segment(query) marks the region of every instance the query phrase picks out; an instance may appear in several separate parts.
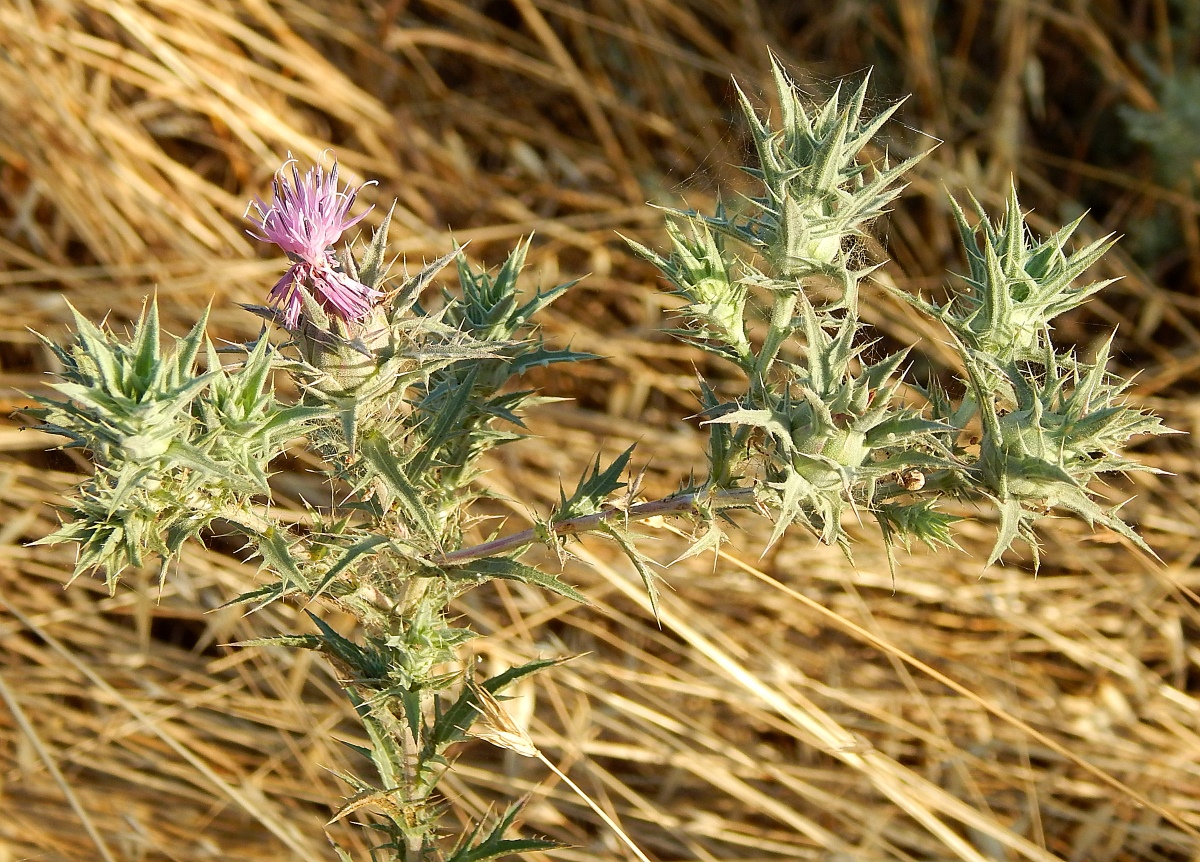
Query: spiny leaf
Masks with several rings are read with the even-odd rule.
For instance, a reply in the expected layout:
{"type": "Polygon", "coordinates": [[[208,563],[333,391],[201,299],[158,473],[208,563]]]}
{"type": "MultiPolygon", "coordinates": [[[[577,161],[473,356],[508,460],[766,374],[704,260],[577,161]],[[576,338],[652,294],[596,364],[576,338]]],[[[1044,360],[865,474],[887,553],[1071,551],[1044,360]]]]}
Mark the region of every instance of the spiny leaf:
{"type": "Polygon", "coordinates": [[[446,859],[446,862],[486,862],[508,855],[553,850],[568,846],[555,841],[540,839],[505,839],[503,836],[512,825],[517,815],[527,802],[527,798],[511,805],[507,809],[496,821],[485,837],[480,837],[484,827],[482,821],[468,834],[446,859]]]}
{"type": "Polygon", "coordinates": [[[316,650],[321,647],[321,639],[315,635],[280,634],[279,635],[255,638],[230,644],[230,646],[241,648],[269,646],[278,646],[292,648],[316,650]]]}
{"type": "Polygon", "coordinates": [[[608,522],[604,522],[598,527],[599,531],[615,540],[626,556],[634,566],[642,580],[648,596],[655,621],[659,623],[659,595],[656,581],[656,577],[647,564],[651,561],[637,549],[632,540],[623,530],[608,522]]]}
{"type": "MultiPolygon", "coordinates": [[[[446,709],[436,714],[432,725],[426,735],[421,755],[422,762],[428,762],[440,756],[449,745],[463,740],[480,713],[475,707],[476,699],[471,686],[464,685],[457,699],[446,709]]],[[[521,679],[548,668],[564,663],[567,659],[541,659],[511,668],[478,684],[494,696],[521,679]]]]}
{"type": "Polygon", "coordinates": [[[290,545],[284,532],[274,528],[270,528],[254,536],[254,544],[265,565],[280,577],[285,591],[294,585],[307,593],[310,589],[310,581],[295,558],[291,554],[290,545]]]}
{"type": "Polygon", "coordinates": [[[259,607],[264,607],[283,598],[296,589],[282,580],[274,583],[243,593],[218,607],[222,609],[244,604],[259,603],[259,607]]]}
{"type": "Polygon", "coordinates": [[[739,408],[735,406],[705,420],[704,425],[721,424],[740,425],[761,428],[778,441],[786,452],[790,452],[793,447],[793,443],[787,415],[781,412],[765,409],[739,408]]]}
{"type": "Polygon", "coordinates": [[[474,365],[461,381],[446,384],[452,388],[448,397],[436,399],[436,410],[431,411],[435,418],[433,426],[427,431],[422,445],[411,461],[412,474],[423,475],[434,455],[449,444],[453,435],[466,424],[466,418],[473,405],[473,398],[476,394],[476,384],[479,374],[479,365],[474,365]]]}
{"type": "Polygon", "coordinates": [[[964,519],[960,517],[937,511],[933,500],[923,500],[917,503],[907,504],[884,503],[871,510],[887,540],[897,535],[907,548],[911,539],[918,539],[933,551],[943,548],[959,548],[951,533],[952,525],[964,519]]]}
{"type": "Polygon", "coordinates": [[[157,297],[145,306],[135,329],[134,341],[131,346],[133,354],[132,372],[140,379],[147,380],[154,374],[160,355],[160,330],[157,297]]]}
{"type": "Polygon", "coordinates": [[[305,610],[306,614],[321,633],[320,638],[321,650],[327,654],[340,660],[362,676],[374,676],[373,659],[362,646],[344,637],[311,611],[305,610]]]}
{"type": "Polygon", "coordinates": [[[404,463],[394,452],[386,440],[380,434],[369,434],[362,440],[361,447],[362,454],[372,465],[386,484],[387,490],[400,501],[407,521],[420,530],[424,537],[434,543],[438,542],[438,532],[433,516],[423,502],[421,493],[404,469],[404,463]]]}
{"type": "Polygon", "coordinates": [[[357,267],[358,271],[357,280],[369,288],[377,289],[386,276],[385,257],[390,223],[395,207],[394,202],[380,225],[374,232],[371,240],[363,254],[357,267]]]}
{"type": "Polygon", "coordinates": [[[374,715],[371,706],[351,687],[347,687],[345,691],[368,734],[370,741],[371,758],[382,783],[387,787],[399,787],[406,767],[402,761],[399,747],[395,745],[386,728],[374,715]]]}
{"type": "Polygon", "coordinates": [[[450,252],[423,267],[416,275],[409,278],[402,285],[390,298],[389,302],[392,315],[397,317],[408,312],[414,305],[424,290],[432,281],[435,275],[452,261],[459,257],[466,246],[457,246],[450,252]]]}
{"type": "Polygon", "coordinates": [[[723,531],[714,523],[709,523],[700,537],[694,539],[686,550],[668,564],[668,568],[684,560],[699,556],[709,550],[718,555],[722,543],[728,540],[723,531]]]}
{"type": "Polygon", "coordinates": [[[1014,498],[999,501],[999,508],[1000,522],[996,540],[985,566],[990,566],[999,561],[1005,551],[1009,549],[1018,536],[1023,534],[1023,526],[1026,515],[1023,511],[1020,501],[1014,498]]]}
{"type": "Polygon", "coordinates": [[[552,364],[594,360],[600,358],[599,354],[575,351],[568,349],[547,349],[540,346],[522,353],[510,360],[509,365],[514,375],[520,375],[535,367],[545,367],[552,364]]]}
{"type": "Polygon", "coordinates": [[[631,445],[606,468],[602,470],[599,454],[596,458],[590,473],[584,475],[571,498],[560,495],[560,504],[555,513],[554,520],[558,521],[595,513],[601,511],[602,503],[614,492],[625,486],[620,480],[635,447],[631,445]]]}
{"type": "Polygon", "coordinates": [[[482,581],[498,578],[518,581],[547,590],[584,605],[590,604],[586,596],[553,575],[511,559],[503,558],[488,558],[470,562],[464,566],[446,570],[447,577],[454,578],[466,577],[482,581]]]}
{"type": "Polygon", "coordinates": [[[310,596],[310,601],[314,601],[320,597],[339,575],[360,559],[372,555],[380,546],[390,544],[390,540],[386,536],[378,535],[373,535],[364,538],[345,549],[335,563],[331,566],[310,596]]]}

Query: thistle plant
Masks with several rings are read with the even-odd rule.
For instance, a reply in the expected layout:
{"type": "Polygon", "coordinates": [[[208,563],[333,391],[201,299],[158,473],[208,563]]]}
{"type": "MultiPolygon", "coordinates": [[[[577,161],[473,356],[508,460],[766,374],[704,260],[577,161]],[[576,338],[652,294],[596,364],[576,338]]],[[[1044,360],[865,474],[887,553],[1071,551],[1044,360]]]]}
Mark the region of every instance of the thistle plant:
{"type": "Polygon", "coordinates": [[[387,256],[388,216],[363,245],[336,244],[363,216],[349,216],[359,190],[339,188],[336,169],[280,170],[271,201],[255,200],[255,236],[280,247],[292,263],[262,306],[246,306],[268,325],[227,364],[207,336],[203,319],[183,338],[163,337],[152,301],[127,336],[75,316],[75,339],[64,348],[45,340],[62,365],[55,392],[30,411],[49,430],[90,451],[97,469],[66,508],[64,525],[43,542],[79,544],[75,575],[98,569],[113,590],[123,572],[158,557],[164,575],[184,544],[217,524],[241,533],[260,559],[267,583],[231,601],[252,608],[283,600],[336,607],[359,621],[355,632],[339,632],[311,612],[312,630],[253,642],[319,651],[337,670],[370,743],[361,749],[374,774],[342,776],[354,793],[338,815],[371,811],[376,858],[470,862],[558,846],[553,842],[507,835],[520,811],[516,805],[454,840],[439,831],[439,784],[453,747],[473,734],[527,755],[537,748],[505,719],[499,698],[508,686],[557,662],[547,658],[478,679],[461,649],[475,634],[447,611],[457,596],[495,578],[514,580],[584,603],[586,597],[538,561],[562,555],[580,533],[603,534],[625,552],[655,598],[652,564],[637,547],[638,523],[653,516],[678,516],[694,527],[692,553],[719,545],[739,509],[772,517],[774,543],[793,525],[851,552],[850,523],[874,521],[886,544],[950,546],[963,502],[993,502],[1000,527],[989,565],[1022,539],[1037,553],[1036,523],[1060,509],[1147,547],[1130,525],[1095,501],[1092,479],[1143,468],[1122,453],[1131,438],[1167,432],[1156,417],[1121,403],[1126,383],[1107,373],[1107,346],[1090,360],[1052,344],[1051,323],[1104,285],[1079,281],[1110,245],[1108,239],[1071,251],[1072,225],[1044,240],[1030,234],[1014,192],[997,222],[976,203],[974,220],[955,207],[969,266],[954,297],[942,305],[900,294],[944,326],[962,364],[953,384],[905,382],[906,351],[883,355],[859,315],[860,295],[872,285],[857,240],[901,192],[903,175],[921,159],[869,161],[863,153],[893,111],[866,115],[866,82],[845,99],[839,91],[813,111],[777,63],[773,66],[782,114],[773,126],[741,95],[758,163],[745,169],[761,193],[713,211],[668,210],[669,250],[633,246],[662,272],[683,302],[676,336],[730,364],[742,382],[739,395],[723,399],[703,380],[699,418],[708,435],[707,469],[662,500],[635,500],[623,480],[633,452],[582,467],[580,481],[528,530],[480,537],[485,495],[476,480],[486,453],[526,434],[521,416],[545,398],[520,383],[530,368],[594,358],[542,343],[537,316],[573,285],[531,290],[520,285],[527,240],[494,272],[474,270],[458,248],[410,276],[390,277],[387,256]],[[338,501],[297,528],[271,514],[270,464],[300,437],[323,460],[338,501]],[[290,375],[300,397],[281,400],[271,387],[274,374],[290,375]],[[459,287],[433,295],[434,276],[453,264],[459,287]],[[747,324],[766,320],[761,336],[747,324]]]}

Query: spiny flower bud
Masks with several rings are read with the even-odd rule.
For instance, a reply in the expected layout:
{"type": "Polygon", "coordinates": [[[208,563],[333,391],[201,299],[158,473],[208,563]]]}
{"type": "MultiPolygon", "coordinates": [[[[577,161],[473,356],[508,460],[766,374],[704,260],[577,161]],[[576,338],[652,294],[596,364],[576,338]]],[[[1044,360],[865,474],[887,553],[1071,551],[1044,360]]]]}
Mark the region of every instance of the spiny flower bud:
{"type": "Polygon", "coordinates": [[[977,221],[972,226],[962,208],[952,198],[950,202],[971,271],[963,276],[966,289],[940,307],[900,290],[893,293],[941,322],[968,348],[985,352],[1003,362],[1018,360],[1039,362],[1049,339],[1052,319],[1078,306],[1114,280],[1106,279],[1079,284],[1080,277],[1099,260],[1115,241],[1110,237],[1099,238],[1081,249],[1071,250],[1067,244],[1082,221],[1082,217],[1044,239],[1035,237],[1028,226],[1014,187],[1011,183],[1002,216],[993,223],[980,203],[971,197],[977,221]]]}
{"type": "Polygon", "coordinates": [[[380,360],[390,346],[397,348],[403,345],[393,345],[393,331],[385,308],[378,305],[370,309],[360,320],[348,322],[333,314],[329,314],[311,294],[301,288],[298,292],[301,298],[303,313],[294,332],[296,345],[304,361],[324,375],[326,381],[317,383],[317,388],[333,393],[353,393],[379,370],[380,360]]]}

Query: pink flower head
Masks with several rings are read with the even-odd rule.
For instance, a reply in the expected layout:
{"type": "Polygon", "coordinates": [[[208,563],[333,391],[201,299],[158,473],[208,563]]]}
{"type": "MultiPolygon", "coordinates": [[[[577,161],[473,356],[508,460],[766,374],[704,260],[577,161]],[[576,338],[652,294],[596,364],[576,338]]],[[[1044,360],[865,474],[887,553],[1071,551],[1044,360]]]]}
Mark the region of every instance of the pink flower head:
{"type": "Polygon", "coordinates": [[[333,253],[333,246],[345,230],[358,223],[366,213],[350,218],[348,213],[360,189],[348,187],[343,193],[338,191],[336,162],[327,175],[320,166],[314,166],[301,178],[295,159],[289,159],[273,179],[273,198],[269,205],[257,196],[251,204],[258,212],[252,218],[261,223],[258,231],[247,231],[257,239],[278,245],[293,263],[270,291],[269,301],[282,308],[285,327],[295,329],[303,306],[299,286],[304,286],[325,310],[351,322],[364,320],[381,294],[353,279],[342,270],[333,253]],[[291,183],[283,172],[291,164],[291,183]]]}

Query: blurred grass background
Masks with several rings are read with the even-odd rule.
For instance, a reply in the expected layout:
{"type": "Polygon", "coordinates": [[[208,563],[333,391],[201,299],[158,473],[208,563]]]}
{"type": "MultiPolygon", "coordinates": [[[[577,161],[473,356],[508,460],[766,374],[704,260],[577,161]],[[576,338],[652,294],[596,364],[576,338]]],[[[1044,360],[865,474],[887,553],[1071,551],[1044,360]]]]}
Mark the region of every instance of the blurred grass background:
{"type": "MultiPolygon", "coordinates": [[[[244,208],[289,151],[306,163],[332,148],[349,179],[373,179],[371,223],[397,198],[392,250],[415,265],[465,240],[475,261],[496,262],[521,235],[536,233],[528,287],[588,276],[547,318],[547,337],[608,358],[536,380],[549,393],[575,399],[539,410],[530,427],[545,437],[505,450],[484,481],[513,498],[509,527],[525,526],[530,506],[543,512],[599,448],[611,454],[636,441],[647,495],[669,490],[700,461],[695,368],[718,381],[728,372],[660,334],[675,301],[615,235],[661,244],[661,216],[645,202],[710,207],[717,193],[743,188],[744,131],[732,98],[731,75],[767,105],[769,46],[815,96],[871,70],[878,107],[912,93],[880,143],[901,155],[941,142],[865,253],[893,260],[877,277],[936,295],[962,267],[945,193],[969,190],[994,209],[1012,176],[1043,232],[1087,211],[1081,238],[1125,234],[1096,274],[1121,280],[1058,327],[1059,342],[1087,349],[1118,326],[1120,372],[1138,375],[1132,396],[1186,432],[1200,426],[1200,9],[1193,1],[880,0],[0,0],[0,402],[8,413],[45,385],[50,358],[27,328],[65,338],[66,302],[119,326],[156,290],[171,330],[181,333],[210,301],[216,337],[249,338],[258,327],[235,303],[260,300],[283,266],[244,234],[244,208]]],[[[866,530],[854,564],[798,533],[759,560],[766,524],[750,518],[728,557],[668,569],[663,627],[655,626],[631,572],[601,543],[585,542],[565,575],[594,599],[586,609],[503,583],[476,590],[457,609],[489,637],[475,644],[480,660],[500,666],[538,655],[587,655],[535,681],[511,707],[543,750],[600,802],[653,858],[664,860],[1200,860],[1200,520],[1194,438],[1179,436],[1138,453],[1171,474],[1110,490],[1164,559],[1158,562],[1068,519],[1043,531],[1046,563],[1035,579],[1026,559],[980,572],[994,525],[988,511],[961,529],[962,556],[913,550],[893,583],[878,544],[866,530]]],[[[332,772],[361,767],[343,745],[359,732],[331,669],[308,654],[223,647],[234,640],[307,626],[298,608],[276,606],[251,617],[213,609],[254,582],[256,571],[222,535],[186,553],[160,592],[150,573],[137,574],[111,598],[90,580],[65,591],[71,549],[26,546],[57,523],[52,505],[88,467],[9,418],[0,427],[0,860],[332,860],[323,825],[349,791],[332,772]]],[[[512,795],[531,794],[523,829],[571,843],[556,859],[611,860],[627,855],[595,816],[540,766],[470,743],[447,786],[452,824],[512,795]]],[[[954,364],[936,329],[879,290],[864,292],[864,314],[889,344],[918,342],[923,367],[936,371],[954,364]]],[[[276,479],[288,512],[326,493],[297,452],[276,479]]],[[[339,822],[328,833],[366,860],[360,831],[339,822]]],[[[665,527],[651,554],[670,561],[684,545],[665,527]]]]}

